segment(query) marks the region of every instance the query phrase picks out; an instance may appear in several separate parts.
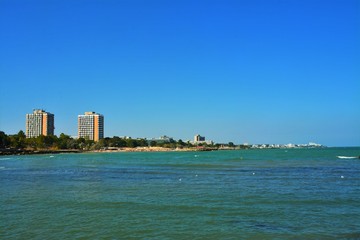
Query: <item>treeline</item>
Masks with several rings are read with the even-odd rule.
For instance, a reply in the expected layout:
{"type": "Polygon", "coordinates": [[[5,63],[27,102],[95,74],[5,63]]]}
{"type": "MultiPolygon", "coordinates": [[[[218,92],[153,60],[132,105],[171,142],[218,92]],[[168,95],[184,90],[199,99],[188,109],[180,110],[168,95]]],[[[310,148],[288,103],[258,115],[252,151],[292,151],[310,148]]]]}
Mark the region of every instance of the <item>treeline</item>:
{"type": "Polygon", "coordinates": [[[92,147],[94,145],[94,141],[82,139],[74,139],[67,135],[62,133],[58,138],[56,135],[52,136],[45,136],[41,135],[37,137],[31,138],[27,138],[24,132],[20,130],[17,134],[11,135],[6,135],[4,132],[0,131],[0,148],[4,149],[8,148],[19,149],[30,149],[34,150],[43,149],[50,149],[54,150],[63,149],[84,149],[92,147]]]}
{"type": "Polygon", "coordinates": [[[111,138],[107,137],[108,138],[101,139],[97,142],[90,140],[82,138],[75,139],[63,133],[61,133],[59,137],[55,135],[53,136],[40,136],[32,138],[26,138],[25,132],[20,131],[16,134],[12,135],[8,135],[1,131],[0,132],[0,149],[6,149],[10,148],[15,149],[26,149],[37,150],[41,149],[62,150],[68,149],[91,150],[97,150],[107,148],[121,148],[128,147],[126,148],[145,147],[149,146],[154,147],[177,148],[191,147],[195,147],[190,143],[186,143],[181,140],[176,141],[171,139],[170,141],[165,141],[161,142],[152,140],[140,139],[122,138],[115,136],[111,138]]]}
{"type": "Polygon", "coordinates": [[[167,141],[140,139],[122,138],[115,136],[111,138],[108,137],[95,142],[91,140],[82,138],[75,139],[70,136],[63,133],[58,136],[40,136],[32,138],[26,138],[25,134],[22,130],[13,135],[8,135],[1,131],[0,132],[0,149],[13,149],[20,150],[24,149],[29,150],[84,150],[84,151],[105,149],[110,148],[128,148],[145,147],[152,146],[150,147],[178,148],[192,148],[217,149],[237,149],[250,148],[247,146],[239,145],[235,145],[231,142],[224,144],[213,144],[209,145],[205,143],[194,145],[189,142],[185,142],[180,139],[178,141],[171,139],[167,141]]]}

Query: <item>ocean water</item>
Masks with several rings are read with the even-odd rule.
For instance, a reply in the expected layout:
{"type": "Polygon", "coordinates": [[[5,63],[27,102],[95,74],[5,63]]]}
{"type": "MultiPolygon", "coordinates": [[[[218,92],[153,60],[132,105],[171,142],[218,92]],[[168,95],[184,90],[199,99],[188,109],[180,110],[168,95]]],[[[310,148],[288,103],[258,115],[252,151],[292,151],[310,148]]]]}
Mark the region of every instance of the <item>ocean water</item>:
{"type": "Polygon", "coordinates": [[[199,152],[129,153],[101,153],[13,156],[0,157],[0,239],[360,239],[360,158],[340,158],[336,156],[360,156],[360,148],[327,148],[325,149],[288,149],[199,152]]]}

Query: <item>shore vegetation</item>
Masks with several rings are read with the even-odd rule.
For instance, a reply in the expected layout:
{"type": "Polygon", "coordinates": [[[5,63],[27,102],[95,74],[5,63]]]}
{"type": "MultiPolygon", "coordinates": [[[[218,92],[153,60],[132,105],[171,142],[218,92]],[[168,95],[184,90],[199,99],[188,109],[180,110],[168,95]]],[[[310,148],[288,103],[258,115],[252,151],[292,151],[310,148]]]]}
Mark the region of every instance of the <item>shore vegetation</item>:
{"type": "Polygon", "coordinates": [[[96,142],[95,141],[83,138],[79,138],[75,139],[68,135],[62,133],[58,136],[55,135],[51,136],[45,136],[41,135],[33,138],[26,138],[24,131],[20,130],[17,134],[9,135],[2,131],[0,131],[0,155],[15,154],[47,153],[66,152],[102,151],[114,151],[118,150],[135,151],[161,151],[178,150],[199,151],[216,150],[229,147],[234,149],[235,145],[233,143],[225,144],[212,144],[200,143],[195,145],[190,142],[185,142],[181,139],[177,140],[170,139],[169,141],[159,141],[143,139],[122,138],[117,136],[103,138],[96,142]]]}

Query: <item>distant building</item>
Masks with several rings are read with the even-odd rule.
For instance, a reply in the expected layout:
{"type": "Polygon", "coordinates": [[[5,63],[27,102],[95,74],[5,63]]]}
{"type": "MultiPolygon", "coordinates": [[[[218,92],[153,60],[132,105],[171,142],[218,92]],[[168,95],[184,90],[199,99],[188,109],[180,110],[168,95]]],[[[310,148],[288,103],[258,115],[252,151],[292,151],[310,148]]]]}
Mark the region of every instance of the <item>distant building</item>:
{"type": "Polygon", "coordinates": [[[169,143],[175,140],[171,137],[169,137],[165,135],[164,136],[160,136],[159,138],[146,139],[149,145],[150,144],[152,143],[150,142],[163,143],[169,143]]]}
{"type": "Polygon", "coordinates": [[[78,115],[78,137],[87,139],[97,141],[100,139],[104,138],[104,119],[103,115],[93,112],[85,112],[85,114],[83,115],[78,115]]]}
{"type": "Polygon", "coordinates": [[[205,137],[198,134],[194,136],[194,139],[193,144],[209,144],[209,145],[213,144],[213,141],[209,140],[207,142],[205,137]]]}
{"type": "Polygon", "coordinates": [[[205,141],[205,137],[203,136],[201,136],[198,134],[194,136],[194,142],[196,143],[197,142],[201,142],[205,141]]]}
{"type": "Polygon", "coordinates": [[[28,138],[37,137],[41,135],[47,136],[52,135],[54,135],[54,114],[45,111],[40,109],[34,109],[33,113],[31,114],[26,114],[26,137],[28,138]]]}
{"type": "Polygon", "coordinates": [[[171,137],[169,137],[165,135],[162,136],[161,135],[159,139],[156,140],[164,141],[165,142],[169,142],[173,141],[173,138],[171,137]]]}

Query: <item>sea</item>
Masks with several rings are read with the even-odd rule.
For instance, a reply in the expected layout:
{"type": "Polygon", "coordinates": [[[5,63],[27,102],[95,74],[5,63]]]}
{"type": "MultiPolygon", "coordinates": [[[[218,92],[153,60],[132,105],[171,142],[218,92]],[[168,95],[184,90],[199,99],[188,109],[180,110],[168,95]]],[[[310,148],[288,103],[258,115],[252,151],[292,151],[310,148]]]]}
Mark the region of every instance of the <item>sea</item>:
{"type": "Polygon", "coordinates": [[[360,148],[318,148],[316,149],[258,149],[204,152],[142,152],[94,153],[12,156],[0,156],[0,239],[360,239],[360,154],[360,148]]]}

